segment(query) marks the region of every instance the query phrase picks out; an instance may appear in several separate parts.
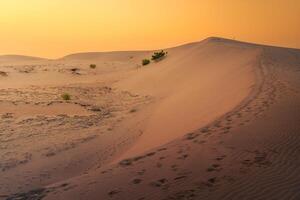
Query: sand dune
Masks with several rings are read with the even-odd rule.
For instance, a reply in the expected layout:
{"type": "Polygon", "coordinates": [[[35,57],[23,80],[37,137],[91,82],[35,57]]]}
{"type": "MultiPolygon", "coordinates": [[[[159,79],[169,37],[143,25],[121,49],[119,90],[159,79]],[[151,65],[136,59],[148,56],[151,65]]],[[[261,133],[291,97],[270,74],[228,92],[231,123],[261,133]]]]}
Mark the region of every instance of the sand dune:
{"type": "Polygon", "coordinates": [[[215,42],[213,38],[205,41],[191,45],[187,45],[172,49],[169,49],[169,56],[164,60],[146,69],[123,81],[118,82],[117,86],[132,91],[153,96],[157,99],[149,114],[149,118],[143,130],[144,132],[139,141],[127,154],[138,153],[173,140],[210,122],[224,113],[229,111],[233,108],[246,97],[254,83],[254,75],[252,65],[258,63],[256,59],[260,52],[259,50],[245,47],[237,43],[233,43],[233,47],[221,42],[215,42]]]}
{"type": "Polygon", "coordinates": [[[30,62],[43,61],[47,60],[47,59],[36,57],[29,56],[17,55],[3,55],[1,56],[0,57],[0,64],[9,63],[9,64],[19,62],[30,62]]]}
{"type": "MultiPolygon", "coordinates": [[[[209,38],[203,41],[168,49],[168,56],[159,62],[143,67],[139,67],[141,59],[152,55],[149,51],[131,52],[85,53],[70,55],[35,68],[35,77],[48,72],[53,65],[56,69],[50,73],[63,77],[54,85],[52,80],[45,80],[47,84],[35,82],[35,86],[21,88],[17,85],[13,90],[2,89],[0,95],[0,106],[5,105],[6,111],[0,112],[3,121],[0,125],[2,132],[0,138],[2,151],[1,155],[0,197],[7,199],[144,199],[299,199],[300,175],[299,161],[300,101],[300,50],[257,45],[219,38],[209,38]],[[71,106],[78,106],[75,114],[61,108],[63,113],[51,113],[50,105],[63,106],[63,102],[58,95],[67,90],[75,98],[68,102],[71,106]],[[23,106],[27,105],[26,109],[35,111],[38,115],[29,117],[28,113],[14,110],[13,106],[23,106]],[[89,69],[89,63],[97,63],[97,70],[89,69]],[[70,73],[71,66],[78,68],[78,74],[70,73]],[[30,148],[30,142],[35,142],[35,148],[30,148]],[[19,147],[24,141],[26,145],[19,147]]],[[[3,76],[1,83],[13,84],[3,76]]],[[[9,73],[7,78],[13,78],[18,72],[9,73]]],[[[30,82],[36,78],[25,79],[30,82]]]]}
{"type": "Polygon", "coordinates": [[[100,61],[121,61],[136,60],[136,57],[140,57],[138,58],[145,56],[146,53],[151,54],[151,52],[143,51],[120,51],[118,52],[89,52],[70,54],[60,59],[65,60],[77,60],[100,61]]]}

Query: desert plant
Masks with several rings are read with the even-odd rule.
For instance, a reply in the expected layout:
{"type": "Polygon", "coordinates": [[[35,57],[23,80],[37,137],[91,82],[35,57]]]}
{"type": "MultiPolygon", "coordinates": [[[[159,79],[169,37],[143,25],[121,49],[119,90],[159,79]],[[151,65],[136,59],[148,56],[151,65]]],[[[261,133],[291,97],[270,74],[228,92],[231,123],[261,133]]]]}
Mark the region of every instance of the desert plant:
{"type": "Polygon", "coordinates": [[[138,111],[136,110],[138,109],[134,108],[130,110],[130,113],[134,113],[138,111]]]}
{"type": "Polygon", "coordinates": [[[72,68],[69,70],[73,73],[76,73],[81,69],[77,68],[72,68]]]}
{"type": "Polygon", "coordinates": [[[157,61],[158,61],[164,58],[164,57],[169,53],[164,51],[164,50],[162,50],[158,52],[154,52],[154,54],[152,56],[152,60],[157,61]]]}
{"type": "Polygon", "coordinates": [[[8,76],[8,73],[6,72],[0,71],[0,76],[8,76]]]}
{"type": "Polygon", "coordinates": [[[95,69],[96,68],[96,64],[90,64],[90,68],[93,69],[95,69]]]}
{"type": "Polygon", "coordinates": [[[143,67],[144,66],[150,64],[150,60],[148,59],[143,59],[142,62],[143,67]]]}
{"type": "Polygon", "coordinates": [[[71,100],[71,95],[67,93],[65,93],[61,95],[62,99],[66,101],[71,100]]]}

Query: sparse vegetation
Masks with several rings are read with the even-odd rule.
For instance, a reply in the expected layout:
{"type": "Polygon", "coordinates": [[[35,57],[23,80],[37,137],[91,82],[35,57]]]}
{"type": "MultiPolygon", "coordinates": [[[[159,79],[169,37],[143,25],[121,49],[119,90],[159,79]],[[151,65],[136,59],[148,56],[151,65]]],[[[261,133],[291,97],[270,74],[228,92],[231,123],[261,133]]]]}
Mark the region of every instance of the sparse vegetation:
{"type": "Polygon", "coordinates": [[[72,100],[71,99],[71,95],[67,93],[65,93],[61,95],[62,99],[66,101],[72,100]]]}
{"type": "Polygon", "coordinates": [[[163,59],[164,57],[165,59],[165,56],[169,53],[164,51],[164,50],[162,50],[158,52],[154,52],[154,54],[152,56],[152,60],[155,61],[159,61],[163,59]]]}
{"type": "Polygon", "coordinates": [[[70,71],[75,72],[79,71],[79,69],[77,68],[71,68],[70,71]]]}
{"type": "MultiPolygon", "coordinates": [[[[162,50],[158,52],[154,52],[154,54],[152,56],[151,60],[155,61],[157,62],[161,60],[167,56],[168,52],[166,52],[163,50],[162,50]]],[[[148,59],[143,59],[142,61],[142,65],[145,66],[151,63],[152,62],[148,59]]]]}
{"type": "Polygon", "coordinates": [[[0,76],[8,76],[8,74],[6,72],[0,71],[0,76]]]}
{"type": "Polygon", "coordinates": [[[143,59],[142,62],[143,67],[144,66],[150,64],[150,60],[148,59],[143,59]]]}
{"type": "Polygon", "coordinates": [[[90,64],[90,68],[93,69],[95,69],[96,68],[96,64],[90,64]]]}
{"type": "Polygon", "coordinates": [[[134,113],[138,111],[136,110],[138,109],[134,108],[130,110],[130,113],[134,113]]]}
{"type": "Polygon", "coordinates": [[[81,70],[78,68],[72,68],[69,70],[73,73],[72,74],[80,75],[79,71],[81,70]]]}

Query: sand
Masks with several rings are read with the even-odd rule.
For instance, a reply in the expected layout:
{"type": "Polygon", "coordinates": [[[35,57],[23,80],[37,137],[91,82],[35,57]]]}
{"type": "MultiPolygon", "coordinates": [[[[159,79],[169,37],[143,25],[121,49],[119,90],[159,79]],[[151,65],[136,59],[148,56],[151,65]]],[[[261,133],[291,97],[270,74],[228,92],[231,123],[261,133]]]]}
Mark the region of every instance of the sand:
{"type": "Polygon", "coordinates": [[[300,101],[300,50],[258,45],[219,38],[209,38],[203,41],[168,49],[168,56],[159,62],[142,67],[140,60],[151,55],[153,51],[93,53],[79,53],[55,60],[35,59],[29,61],[23,57],[0,59],[0,70],[6,74],[0,77],[0,131],[0,198],[7,199],[107,199],[131,200],[163,199],[300,199],[299,139],[300,101]],[[63,101],[60,95],[65,92],[70,93],[71,101],[63,101]],[[88,68],[91,63],[98,64],[96,69],[88,68]]]}

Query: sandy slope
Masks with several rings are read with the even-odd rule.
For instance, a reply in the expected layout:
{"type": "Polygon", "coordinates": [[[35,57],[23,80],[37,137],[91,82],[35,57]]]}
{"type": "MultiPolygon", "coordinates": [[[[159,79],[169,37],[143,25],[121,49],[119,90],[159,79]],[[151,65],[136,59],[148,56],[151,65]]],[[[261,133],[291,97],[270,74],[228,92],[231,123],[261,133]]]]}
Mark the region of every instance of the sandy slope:
{"type": "MultiPolygon", "coordinates": [[[[115,199],[233,199],[300,199],[299,153],[300,107],[299,85],[300,50],[261,46],[216,38],[211,38],[201,42],[169,49],[169,56],[160,62],[138,69],[130,67],[143,57],[149,55],[149,52],[139,52],[135,55],[124,52],[116,52],[116,60],[112,59],[112,53],[107,54],[105,62],[118,62],[125,67],[111,71],[101,70],[102,74],[88,75],[91,84],[97,80],[96,76],[103,75],[102,81],[108,84],[108,80],[115,80],[109,85],[117,91],[129,91],[143,99],[134,110],[134,114],[118,121],[118,125],[105,141],[95,140],[85,143],[85,147],[77,147],[54,156],[52,161],[58,166],[62,164],[60,157],[73,156],[82,153],[93,157],[92,151],[103,152],[101,145],[118,141],[123,137],[130,135],[140,136],[125,145],[126,152],[111,154],[107,160],[112,160],[111,164],[100,165],[95,162],[87,162],[85,170],[72,166],[64,169],[75,172],[60,178],[54,178],[48,182],[36,174],[41,180],[24,188],[11,189],[10,193],[25,192],[9,196],[8,199],[115,199]],[[133,56],[132,60],[126,61],[124,54],[133,56]]],[[[80,54],[68,58],[68,62],[86,62],[85,59],[92,59],[102,62],[98,55],[80,54]]],[[[14,177],[15,171],[2,172],[8,180],[14,177]]],[[[18,170],[22,173],[28,165],[31,169],[36,165],[24,164],[18,170]]],[[[78,155],[73,161],[83,162],[82,157],[78,155]]],[[[110,97],[108,102],[115,102],[118,98],[110,97]]],[[[83,84],[84,79],[79,78],[77,84],[83,84]]],[[[58,173],[52,172],[47,175],[55,177],[58,173]]],[[[5,195],[8,187],[0,190],[5,195]]],[[[49,169],[47,165],[42,166],[49,169]]],[[[115,115],[123,114],[119,112],[115,115]]]]}
{"type": "Polygon", "coordinates": [[[254,83],[254,75],[252,66],[256,64],[256,58],[260,52],[259,50],[237,45],[231,46],[216,42],[212,38],[200,43],[191,44],[168,50],[169,54],[168,58],[144,70],[137,73],[131,77],[117,83],[118,87],[135,92],[154,96],[157,101],[152,106],[150,111],[146,111],[142,114],[150,116],[143,130],[143,134],[136,145],[127,152],[124,157],[129,156],[135,153],[140,153],[151,148],[164,144],[186,133],[201,127],[235,107],[249,92],[254,83]]]}

